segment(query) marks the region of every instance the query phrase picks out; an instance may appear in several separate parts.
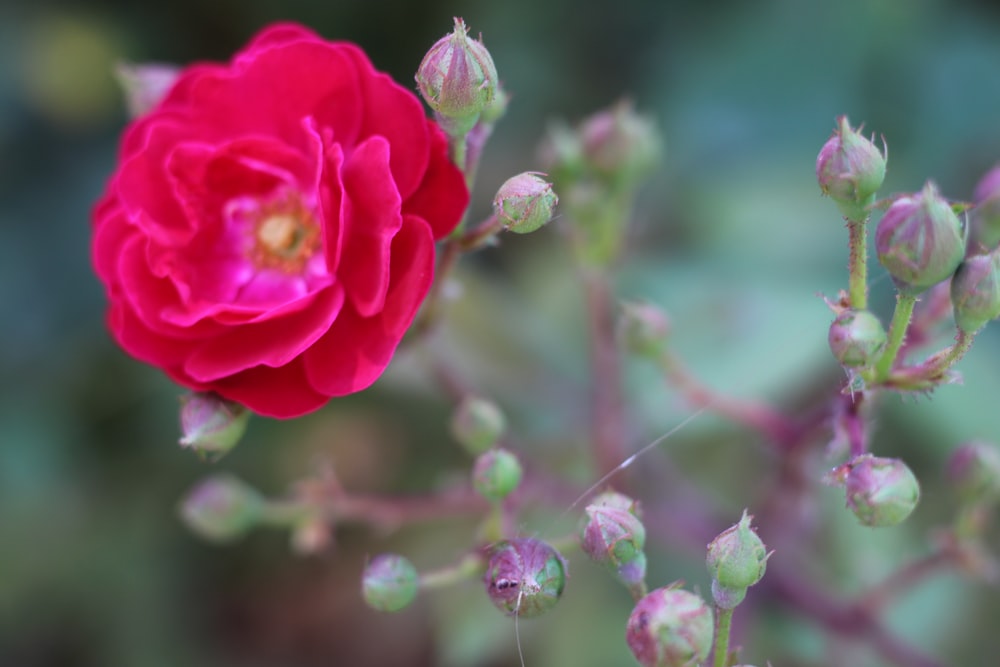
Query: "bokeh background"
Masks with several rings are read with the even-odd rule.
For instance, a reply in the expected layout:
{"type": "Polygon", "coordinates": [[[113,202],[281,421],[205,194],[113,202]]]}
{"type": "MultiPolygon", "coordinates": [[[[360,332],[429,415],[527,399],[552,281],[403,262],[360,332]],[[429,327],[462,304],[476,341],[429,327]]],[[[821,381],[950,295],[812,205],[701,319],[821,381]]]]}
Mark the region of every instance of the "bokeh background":
{"type": "MultiPolygon", "coordinates": [[[[485,156],[473,207],[484,214],[496,186],[512,173],[537,167],[534,147],[553,118],[575,120],[626,95],[661,125],[666,155],[638,207],[634,251],[621,276],[621,293],[650,298],[672,311],[677,347],[707,382],[732,393],[782,399],[819,378],[838,379],[824,342],[829,314],[819,297],[845,285],[846,235],[834,206],[820,197],[813,173],[815,155],[840,113],[885,136],[891,149],[886,193],[917,189],[931,177],[951,199],[969,199],[978,176],[1000,159],[1000,14],[993,3],[967,0],[537,1],[251,0],[17,2],[0,4],[0,664],[4,667],[311,667],[341,665],[517,665],[513,625],[493,609],[475,584],[422,598],[414,610],[384,617],[363,608],[357,582],[366,554],[399,549],[425,568],[449,562],[475,534],[472,523],[440,522],[383,535],[358,526],[341,529],[329,555],[301,559],[290,552],[286,533],[265,531],[228,548],[203,544],[179,524],[175,503],[210,468],[176,446],[177,387],[116,349],[103,328],[104,295],[89,265],[89,211],[114,166],[117,138],[127,118],[111,71],[117,62],[225,60],[263,25],[282,18],[304,22],[327,37],[360,42],[377,65],[408,85],[424,51],[460,16],[486,40],[513,101],[485,156]]],[[[463,265],[465,294],[455,308],[452,352],[466,375],[508,407],[528,463],[556,468],[584,483],[586,355],[579,331],[580,298],[557,234],[549,230],[481,254],[463,265]]],[[[464,473],[469,463],[446,434],[448,402],[422,379],[419,360],[406,353],[373,389],[290,424],[256,419],[244,444],[220,464],[274,495],[330,460],[347,487],[368,493],[426,490],[464,473]]],[[[888,400],[878,422],[876,452],[906,456],[924,483],[925,500],[907,527],[875,534],[857,527],[835,490],[821,491],[817,502],[831,547],[817,557],[816,582],[852,594],[926,547],[929,527],[946,520],[953,506],[940,480],[947,453],[968,437],[999,440],[1000,350],[996,331],[988,330],[961,366],[966,385],[942,388],[932,399],[888,400]]],[[[951,666],[991,667],[1000,653],[998,591],[950,573],[912,591],[889,609],[892,629],[951,666]]],[[[621,637],[630,602],[598,569],[575,556],[570,591],[555,612],[520,627],[527,666],[633,664],[621,637]]],[[[756,494],[755,477],[768,462],[747,436],[706,417],[648,458],[671,457],[733,521],[756,494]]],[[[737,627],[751,662],[790,666],[882,664],[865,647],[830,639],[805,619],[764,603],[737,627]]],[[[637,445],[687,415],[686,408],[643,369],[629,370],[637,445]]],[[[660,544],[651,556],[654,583],[682,577],[705,590],[708,581],[696,557],[660,544]]],[[[886,316],[892,299],[890,282],[873,266],[875,305],[886,316]]],[[[525,533],[555,531],[550,518],[528,518],[525,533]]]]}

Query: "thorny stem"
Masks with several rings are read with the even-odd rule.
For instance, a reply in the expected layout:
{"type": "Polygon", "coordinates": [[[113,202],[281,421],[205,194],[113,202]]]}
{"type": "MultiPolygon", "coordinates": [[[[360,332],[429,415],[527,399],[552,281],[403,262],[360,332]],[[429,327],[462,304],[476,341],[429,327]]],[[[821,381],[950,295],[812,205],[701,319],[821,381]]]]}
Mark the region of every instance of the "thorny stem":
{"type": "Polygon", "coordinates": [[[849,296],[851,308],[857,310],[867,309],[867,228],[868,216],[858,220],[847,220],[849,232],[849,296]]]}
{"type": "Polygon", "coordinates": [[[625,421],[623,397],[621,359],[615,338],[614,301],[606,272],[594,269],[582,269],[588,320],[591,365],[591,429],[595,463],[599,474],[604,475],[616,469],[628,455],[625,444],[625,421]]]}
{"type": "Polygon", "coordinates": [[[889,329],[887,345],[882,354],[876,362],[873,371],[873,378],[874,384],[882,383],[888,378],[905,339],[907,329],[917,300],[916,296],[899,293],[897,297],[897,302],[889,329]]]}
{"type": "Polygon", "coordinates": [[[658,359],[658,363],[667,381],[683,393],[686,400],[694,407],[704,407],[737,423],[748,427],[758,432],[771,441],[783,444],[793,438],[796,430],[788,418],[770,406],[757,402],[740,400],[714,393],[691,374],[676,355],[667,349],[658,359]]]}
{"type": "Polygon", "coordinates": [[[723,608],[717,606],[717,624],[714,642],[713,655],[713,667],[728,667],[729,647],[731,624],[734,609],[730,608],[729,609],[723,608]]]}

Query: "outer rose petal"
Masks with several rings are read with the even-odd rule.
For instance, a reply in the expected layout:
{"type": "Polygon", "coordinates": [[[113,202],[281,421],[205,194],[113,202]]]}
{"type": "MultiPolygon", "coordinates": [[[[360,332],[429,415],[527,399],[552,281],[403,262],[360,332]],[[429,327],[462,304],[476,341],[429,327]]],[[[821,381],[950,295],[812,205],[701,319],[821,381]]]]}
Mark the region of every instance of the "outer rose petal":
{"type": "Polygon", "coordinates": [[[386,367],[430,286],[433,276],[434,244],[429,227],[419,218],[407,216],[392,245],[391,282],[384,309],[378,314],[369,318],[360,317],[353,308],[345,308],[329,331],[303,355],[309,380],[318,391],[333,396],[345,395],[368,387],[379,377],[386,367]]]}
{"type": "Polygon", "coordinates": [[[447,138],[438,127],[428,121],[431,134],[430,158],[427,170],[419,189],[404,203],[403,212],[420,216],[430,224],[435,238],[440,239],[448,235],[457,225],[468,206],[469,196],[464,176],[454,165],[448,156],[447,138]],[[441,196],[449,192],[452,196],[441,196]]]}
{"type": "Polygon", "coordinates": [[[258,414],[278,418],[293,418],[311,412],[324,405],[330,397],[314,390],[309,384],[301,357],[279,368],[258,366],[205,386],[234,401],[239,402],[258,414]]]}

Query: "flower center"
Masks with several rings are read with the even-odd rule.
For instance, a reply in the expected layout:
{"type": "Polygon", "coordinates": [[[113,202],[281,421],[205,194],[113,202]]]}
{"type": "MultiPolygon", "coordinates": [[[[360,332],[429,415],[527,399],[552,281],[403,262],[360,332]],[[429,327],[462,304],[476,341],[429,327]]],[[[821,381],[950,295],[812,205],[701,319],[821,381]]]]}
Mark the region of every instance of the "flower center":
{"type": "Polygon", "coordinates": [[[252,228],[253,236],[250,257],[257,268],[276,269],[289,274],[298,274],[302,272],[308,260],[321,247],[321,236],[318,224],[299,196],[290,194],[265,203],[255,212],[252,228]]]}

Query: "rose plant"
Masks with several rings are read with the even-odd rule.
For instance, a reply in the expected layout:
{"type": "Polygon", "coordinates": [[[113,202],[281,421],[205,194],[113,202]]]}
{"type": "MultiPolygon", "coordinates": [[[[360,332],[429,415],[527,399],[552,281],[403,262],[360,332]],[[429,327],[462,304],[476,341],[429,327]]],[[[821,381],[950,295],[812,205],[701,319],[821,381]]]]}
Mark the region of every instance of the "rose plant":
{"type": "Polygon", "coordinates": [[[93,262],[110,298],[109,326],[116,340],[129,354],[158,367],[177,382],[198,391],[213,391],[264,415],[287,418],[312,411],[334,397],[367,388],[384,371],[432,283],[436,242],[455,228],[469,201],[463,175],[449,160],[447,140],[413,94],[376,70],[358,46],[326,41],[301,26],[280,23],[264,30],[227,64],[198,64],[185,68],[160,102],[128,128],[122,141],[118,166],[94,212],[93,262]]]}

